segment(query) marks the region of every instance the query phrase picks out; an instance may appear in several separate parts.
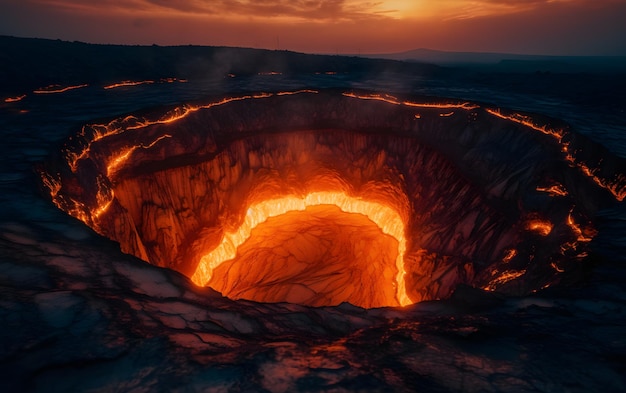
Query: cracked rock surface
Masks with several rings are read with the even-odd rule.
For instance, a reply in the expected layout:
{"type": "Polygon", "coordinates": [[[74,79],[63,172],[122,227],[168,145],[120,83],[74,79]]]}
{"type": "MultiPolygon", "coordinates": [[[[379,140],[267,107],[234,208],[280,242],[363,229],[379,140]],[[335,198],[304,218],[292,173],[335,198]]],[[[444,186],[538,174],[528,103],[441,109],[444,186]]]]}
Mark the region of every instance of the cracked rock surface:
{"type": "Polygon", "coordinates": [[[117,252],[115,246],[88,233],[79,241],[43,231],[34,234],[25,227],[4,222],[0,229],[0,257],[2,261],[0,364],[5,391],[109,391],[113,390],[206,391],[371,391],[396,390],[457,391],[619,391],[626,388],[624,377],[625,325],[623,285],[594,283],[559,295],[546,294],[521,298],[505,298],[462,286],[450,300],[422,303],[402,309],[386,308],[366,310],[346,304],[324,308],[230,300],[209,289],[200,289],[176,272],[156,267],[117,252]]]}

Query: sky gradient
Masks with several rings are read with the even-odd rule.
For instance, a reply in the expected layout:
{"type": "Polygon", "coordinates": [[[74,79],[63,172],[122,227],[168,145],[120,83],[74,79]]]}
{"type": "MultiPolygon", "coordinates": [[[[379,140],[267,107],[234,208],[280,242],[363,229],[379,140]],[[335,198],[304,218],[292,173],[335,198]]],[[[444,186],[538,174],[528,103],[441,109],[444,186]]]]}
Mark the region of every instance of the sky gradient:
{"type": "Polygon", "coordinates": [[[353,54],[362,53],[390,53],[422,48],[452,51],[491,52],[555,55],[626,55],[626,0],[394,0],[384,1],[336,0],[23,0],[0,0],[0,35],[47,38],[96,43],[182,45],[190,44],[282,49],[313,53],[353,54]]]}

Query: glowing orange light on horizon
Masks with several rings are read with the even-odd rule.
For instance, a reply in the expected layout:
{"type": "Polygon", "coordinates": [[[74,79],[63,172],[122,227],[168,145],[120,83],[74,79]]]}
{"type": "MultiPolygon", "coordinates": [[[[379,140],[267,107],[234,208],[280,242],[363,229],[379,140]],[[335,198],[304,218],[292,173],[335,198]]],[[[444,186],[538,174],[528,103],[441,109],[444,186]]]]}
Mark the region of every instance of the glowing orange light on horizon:
{"type": "Polygon", "coordinates": [[[413,303],[406,293],[405,278],[404,256],[406,249],[406,243],[403,220],[396,211],[380,203],[367,201],[349,196],[343,192],[322,191],[311,193],[302,198],[294,196],[289,196],[263,201],[249,206],[243,222],[234,232],[226,232],[219,245],[202,257],[191,279],[196,284],[202,286],[207,284],[212,278],[214,269],[226,261],[234,259],[238,249],[251,235],[251,231],[269,218],[285,214],[292,211],[304,211],[308,206],[329,205],[335,205],[345,212],[365,215],[380,228],[383,233],[393,236],[398,242],[398,255],[396,259],[396,297],[399,304],[405,306],[413,303]]]}

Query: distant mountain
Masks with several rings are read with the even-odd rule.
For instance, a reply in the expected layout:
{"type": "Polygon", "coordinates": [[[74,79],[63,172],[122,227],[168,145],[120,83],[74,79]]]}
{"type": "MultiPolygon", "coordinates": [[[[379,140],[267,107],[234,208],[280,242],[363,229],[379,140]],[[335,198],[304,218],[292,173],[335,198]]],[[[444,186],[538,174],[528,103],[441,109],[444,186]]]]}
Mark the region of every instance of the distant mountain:
{"type": "Polygon", "coordinates": [[[488,68],[495,71],[512,72],[533,72],[537,71],[556,72],[626,72],[626,56],[562,56],[530,55],[503,53],[475,52],[448,52],[421,48],[414,50],[399,53],[362,55],[362,57],[435,64],[445,66],[480,68],[488,68]]]}
{"type": "Polygon", "coordinates": [[[144,46],[92,44],[57,40],[0,36],[0,91],[17,92],[53,84],[111,83],[126,79],[155,79],[173,77],[191,79],[223,78],[231,74],[239,76],[255,75],[261,73],[302,74],[329,73],[344,73],[374,75],[386,72],[394,72],[429,75],[447,71],[437,66],[381,59],[328,55],[316,55],[285,51],[244,48],[184,45],[178,46],[144,46]]]}

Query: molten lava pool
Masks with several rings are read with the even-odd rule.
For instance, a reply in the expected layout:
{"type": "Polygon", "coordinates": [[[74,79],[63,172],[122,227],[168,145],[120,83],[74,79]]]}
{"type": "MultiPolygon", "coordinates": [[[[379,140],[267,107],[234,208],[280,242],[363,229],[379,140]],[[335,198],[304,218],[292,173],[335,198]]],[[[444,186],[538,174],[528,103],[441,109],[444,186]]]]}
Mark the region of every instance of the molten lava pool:
{"type": "Polygon", "coordinates": [[[553,120],[472,103],[430,98],[398,97],[370,92],[306,90],[221,97],[169,108],[153,109],[84,127],[65,143],[62,152],[41,171],[41,177],[55,205],[121,245],[122,250],[154,265],[174,269],[188,276],[196,285],[211,287],[233,299],[325,306],[346,302],[365,308],[408,305],[418,301],[447,298],[460,283],[503,293],[526,294],[555,284],[578,280],[596,231],[590,217],[599,208],[625,199],[626,187],[622,162],[607,155],[605,150],[553,120]]]}

